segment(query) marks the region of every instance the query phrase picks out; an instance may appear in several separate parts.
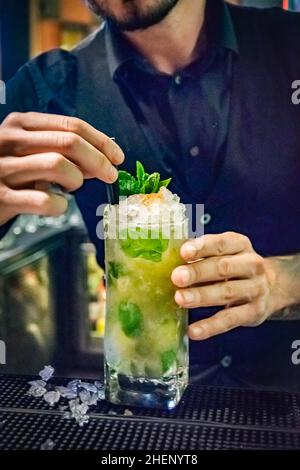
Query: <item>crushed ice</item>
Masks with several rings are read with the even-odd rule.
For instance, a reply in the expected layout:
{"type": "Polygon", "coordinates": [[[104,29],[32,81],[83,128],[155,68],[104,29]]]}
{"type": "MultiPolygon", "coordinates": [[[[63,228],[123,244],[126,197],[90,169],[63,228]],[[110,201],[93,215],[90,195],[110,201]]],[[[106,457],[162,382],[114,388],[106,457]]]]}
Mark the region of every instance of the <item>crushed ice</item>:
{"type": "Polygon", "coordinates": [[[35,387],[38,387],[45,388],[46,384],[46,382],[42,380],[36,380],[34,381],[27,382],[32,386],[35,387]]]}
{"type": "MultiPolygon", "coordinates": [[[[67,405],[64,404],[59,406],[59,410],[63,413],[63,419],[74,419],[80,427],[89,422],[89,414],[88,414],[90,407],[96,405],[100,400],[104,400],[104,386],[101,382],[97,381],[93,383],[85,382],[79,379],[76,379],[68,382],[66,386],[57,386],[53,385],[49,382],[54,373],[54,368],[51,366],[46,366],[43,370],[38,373],[41,379],[28,382],[30,386],[28,393],[31,396],[35,398],[41,398],[51,407],[60,402],[61,399],[68,400],[67,405]]],[[[51,440],[46,441],[44,450],[48,450],[47,445],[51,440]]]]}
{"type": "Polygon", "coordinates": [[[38,398],[43,396],[46,392],[46,388],[38,386],[39,385],[31,385],[30,390],[29,388],[28,394],[34,397],[34,398],[38,398]]]}
{"type": "Polygon", "coordinates": [[[89,405],[86,403],[80,403],[80,399],[76,398],[78,399],[72,400],[69,403],[69,405],[71,417],[75,419],[75,420],[79,426],[82,426],[89,421],[89,417],[87,413],[89,409],[89,405]]]}
{"type": "Polygon", "coordinates": [[[45,366],[44,369],[39,372],[39,375],[43,381],[47,381],[46,382],[51,379],[54,373],[54,368],[51,366],[45,366]]]}
{"type": "Polygon", "coordinates": [[[46,392],[43,397],[46,402],[51,406],[52,406],[56,403],[58,403],[60,399],[60,395],[59,392],[55,391],[48,391],[50,392],[46,392]]]}
{"type": "Polygon", "coordinates": [[[55,389],[61,396],[63,398],[69,399],[73,399],[77,397],[77,391],[74,391],[67,387],[63,386],[56,386],[55,389]]]}
{"type": "Polygon", "coordinates": [[[160,223],[160,221],[179,222],[185,218],[186,208],[184,204],[180,203],[180,198],[163,186],[158,193],[149,195],[141,194],[136,194],[120,200],[119,207],[119,217],[127,221],[128,224],[135,224],[137,225],[151,222],[152,223],[160,223]]]}
{"type": "Polygon", "coordinates": [[[98,396],[97,393],[91,393],[86,390],[83,391],[78,394],[82,402],[89,406],[95,405],[96,404],[98,400],[98,396]]]}

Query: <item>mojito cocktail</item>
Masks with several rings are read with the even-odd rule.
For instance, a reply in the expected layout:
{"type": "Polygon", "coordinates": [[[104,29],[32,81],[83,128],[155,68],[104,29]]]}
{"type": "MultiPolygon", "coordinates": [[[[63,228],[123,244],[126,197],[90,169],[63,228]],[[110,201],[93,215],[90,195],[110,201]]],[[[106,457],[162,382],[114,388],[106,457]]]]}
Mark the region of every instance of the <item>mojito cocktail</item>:
{"type": "Polygon", "coordinates": [[[171,281],[171,274],[174,268],[183,263],[180,257],[180,247],[187,238],[187,221],[184,214],[184,206],[179,202],[179,198],[163,187],[158,194],[140,195],[130,196],[118,206],[108,206],[105,216],[107,299],[105,338],[106,395],[110,402],[162,408],[173,408],[178,402],[187,384],[188,372],[187,311],[179,307],[174,300],[175,288],[171,281]]]}

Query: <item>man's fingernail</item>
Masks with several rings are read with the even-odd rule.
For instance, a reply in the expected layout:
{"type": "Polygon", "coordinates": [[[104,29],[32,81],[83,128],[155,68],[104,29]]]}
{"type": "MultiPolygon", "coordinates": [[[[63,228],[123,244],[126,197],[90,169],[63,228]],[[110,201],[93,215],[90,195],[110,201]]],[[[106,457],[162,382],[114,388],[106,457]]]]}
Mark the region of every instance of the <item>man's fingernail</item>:
{"type": "Polygon", "coordinates": [[[195,296],[193,292],[191,291],[185,291],[183,292],[182,292],[184,300],[187,303],[191,303],[195,300],[195,296]]]}
{"type": "Polygon", "coordinates": [[[192,244],[188,244],[184,246],[184,251],[185,255],[186,255],[191,258],[196,255],[196,249],[192,244]]]}
{"type": "Polygon", "coordinates": [[[192,333],[195,338],[199,338],[203,335],[203,331],[204,331],[202,327],[196,326],[191,328],[192,333]]]}
{"type": "Polygon", "coordinates": [[[118,163],[123,163],[125,159],[125,155],[123,151],[118,147],[117,150],[117,157],[118,163]]]}
{"type": "Polygon", "coordinates": [[[190,271],[187,269],[181,269],[180,272],[181,281],[185,284],[188,284],[190,280],[191,276],[190,275],[190,271]]]}
{"type": "Polygon", "coordinates": [[[114,182],[115,181],[117,180],[118,176],[118,172],[116,168],[112,166],[111,167],[111,168],[109,172],[109,176],[110,180],[114,182]]]}

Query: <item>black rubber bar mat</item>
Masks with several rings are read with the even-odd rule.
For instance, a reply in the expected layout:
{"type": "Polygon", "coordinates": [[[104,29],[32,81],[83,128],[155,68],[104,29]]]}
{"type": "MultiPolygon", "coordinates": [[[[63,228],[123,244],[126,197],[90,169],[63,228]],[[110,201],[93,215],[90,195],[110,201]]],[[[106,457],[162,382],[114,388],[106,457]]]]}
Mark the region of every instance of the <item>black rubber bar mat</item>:
{"type": "MultiPolygon", "coordinates": [[[[79,427],[73,420],[65,420],[58,405],[51,408],[41,399],[36,399],[27,395],[29,377],[0,376],[0,449],[40,449],[48,439],[56,449],[135,450],[193,450],[216,449],[300,449],[300,394],[286,392],[233,389],[201,386],[194,384],[189,387],[178,407],[171,411],[162,411],[110,405],[107,401],[102,401],[92,409],[90,420],[85,426],[79,427]],[[128,410],[132,413],[129,417],[128,410]]],[[[58,379],[53,382],[60,385],[64,384],[64,379],[58,379]]]]}

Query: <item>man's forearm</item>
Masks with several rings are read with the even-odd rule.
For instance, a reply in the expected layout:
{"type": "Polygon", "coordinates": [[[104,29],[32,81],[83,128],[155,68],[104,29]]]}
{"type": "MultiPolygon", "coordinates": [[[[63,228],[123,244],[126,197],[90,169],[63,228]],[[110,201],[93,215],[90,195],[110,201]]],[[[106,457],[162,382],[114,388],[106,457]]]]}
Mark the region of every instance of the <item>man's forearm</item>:
{"type": "Polygon", "coordinates": [[[276,290],[276,295],[274,296],[277,300],[276,307],[272,316],[270,316],[270,320],[300,320],[300,254],[298,253],[294,255],[269,258],[268,261],[274,269],[274,290],[276,290]]]}
{"type": "Polygon", "coordinates": [[[283,309],[276,312],[271,318],[270,316],[270,320],[290,320],[288,321],[296,320],[300,320],[300,301],[299,304],[283,308],[283,309]]]}

